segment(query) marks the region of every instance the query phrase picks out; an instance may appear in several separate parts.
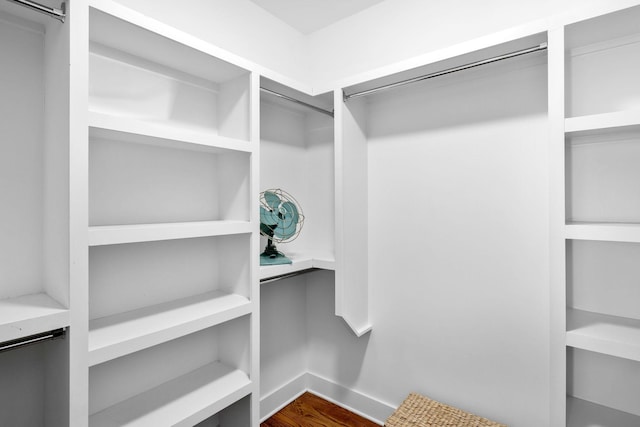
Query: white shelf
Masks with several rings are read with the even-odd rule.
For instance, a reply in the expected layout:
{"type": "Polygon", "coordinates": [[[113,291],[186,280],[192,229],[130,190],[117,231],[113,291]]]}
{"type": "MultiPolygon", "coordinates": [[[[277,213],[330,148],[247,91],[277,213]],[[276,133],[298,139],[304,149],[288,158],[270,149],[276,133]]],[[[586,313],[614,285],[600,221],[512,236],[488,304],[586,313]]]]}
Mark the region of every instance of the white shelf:
{"type": "Polygon", "coordinates": [[[248,73],[248,71],[219,58],[224,57],[237,62],[244,62],[241,59],[198,38],[110,0],[90,0],[90,38],[91,42],[100,44],[137,57],[214,82],[225,82],[248,73]]]}
{"type": "Polygon", "coordinates": [[[260,278],[261,280],[314,268],[329,270],[335,270],[335,260],[331,257],[315,257],[307,255],[287,253],[286,256],[292,260],[292,264],[286,264],[260,267],[260,278]]]}
{"type": "Polygon", "coordinates": [[[68,310],[44,293],[41,293],[0,300],[0,342],[16,339],[35,334],[69,326],[69,315],[68,310]]]}
{"type": "Polygon", "coordinates": [[[569,397],[567,399],[567,427],[636,427],[640,426],[640,417],[636,415],[620,411],[580,399],[569,397]]]}
{"type": "Polygon", "coordinates": [[[92,320],[89,327],[89,365],[92,366],[216,325],[251,313],[251,302],[243,296],[216,291],[119,314],[92,320]]]}
{"type": "Polygon", "coordinates": [[[596,352],[622,358],[640,361],[640,320],[606,315],[568,308],[567,315],[567,327],[566,342],[567,346],[596,352]]]}
{"type": "Polygon", "coordinates": [[[626,38],[635,37],[639,34],[638,23],[640,19],[640,8],[636,7],[631,7],[611,13],[580,21],[567,26],[566,31],[566,49],[573,50],[596,45],[609,45],[614,41],[626,38]]]}
{"type": "Polygon", "coordinates": [[[579,240],[595,240],[604,241],[623,242],[640,243],[640,224],[630,223],[588,223],[577,222],[573,223],[568,223],[565,227],[565,238],[579,240]]]}
{"type": "Polygon", "coordinates": [[[231,151],[253,153],[253,145],[248,141],[220,136],[216,133],[203,128],[180,126],[173,126],[157,121],[148,121],[94,112],[89,112],[90,137],[94,138],[121,141],[165,147],[210,152],[218,152],[231,151]]]}
{"type": "Polygon", "coordinates": [[[125,225],[105,226],[89,226],[89,246],[95,246],[157,241],[238,234],[249,233],[253,231],[253,226],[250,222],[242,221],[197,221],[193,222],[125,225]]]}
{"type": "Polygon", "coordinates": [[[611,131],[631,127],[640,127],[640,110],[629,110],[625,111],[574,117],[565,119],[565,133],[596,133],[599,131],[611,131]]]}
{"type": "Polygon", "coordinates": [[[89,422],[90,427],[143,426],[159,426],[163,425],[180,426],[192,426],[218,412],[250,393],[252,386],[251,382],[244,372],[219,363],[212,363],[127,400],[110,407],[91,416],[89,422]]]}

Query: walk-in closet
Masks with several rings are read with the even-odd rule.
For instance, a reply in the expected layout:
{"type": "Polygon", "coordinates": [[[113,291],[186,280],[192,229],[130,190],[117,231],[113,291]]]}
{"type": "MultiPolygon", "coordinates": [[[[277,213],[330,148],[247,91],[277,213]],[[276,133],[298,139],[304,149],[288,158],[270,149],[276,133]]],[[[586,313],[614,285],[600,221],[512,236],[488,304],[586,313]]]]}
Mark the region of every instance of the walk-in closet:
{"type": "Polygon", "coordinates": [[[164,426],[257,427],[300,399],[320,399],[380,426],[417,394],[509,427],[639,427],[640,415],[640,195],[635,184],[640,178],[640,0],[436,2],[404,0],[182,0],[0,0],[0,427],[135,427],[164,426]]]}

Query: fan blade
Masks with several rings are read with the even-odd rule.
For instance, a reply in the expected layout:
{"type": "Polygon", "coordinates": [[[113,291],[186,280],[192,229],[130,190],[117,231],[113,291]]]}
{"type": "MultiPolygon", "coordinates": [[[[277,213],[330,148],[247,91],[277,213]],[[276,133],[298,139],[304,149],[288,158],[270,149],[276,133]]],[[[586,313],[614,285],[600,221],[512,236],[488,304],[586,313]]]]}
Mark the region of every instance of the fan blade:
{"type": "Polygon", "coordinates": [[[298,211],[298,209],[294,203],[287,201],[281,204],[281,210],[283,210],[286,212],[285,216],[290,216],[296,223],[297,221],[299,216],[298,211]]]}
{"type": "Polygon", "coordinates": [[[264,198],[268,206],[273,210],[277,210],[281,202],[280,197],[275,193],[267,191],[265,191],[264,194],[264,198]]]}
{"type": "Polygon", "coordinates": [[[299,215],[297,207],[293,203],[289,202],[284,202],[281,207],[281,211],[284,211],[283,218],[279,223],[278,221],[278,226],[274,230],[274,236],[281,239],[286,239],[295,235],[297,229],[297,225],[299,220],[299,215]]]}
{"type": "Polygon", "coordinates": [[[277,213],[267,210],[263,207],[261,205],[260,210],[260,219],[261,223],[268,225],[275,225],[278,223],[279,219],[277,213]]]}
{"type": "Polygon", "coordinates": [[[285,224],[280,224],[273,230],[274,236],[279,239],[287,239],[295,235],[297,223],[293,222],[285,224]]]}

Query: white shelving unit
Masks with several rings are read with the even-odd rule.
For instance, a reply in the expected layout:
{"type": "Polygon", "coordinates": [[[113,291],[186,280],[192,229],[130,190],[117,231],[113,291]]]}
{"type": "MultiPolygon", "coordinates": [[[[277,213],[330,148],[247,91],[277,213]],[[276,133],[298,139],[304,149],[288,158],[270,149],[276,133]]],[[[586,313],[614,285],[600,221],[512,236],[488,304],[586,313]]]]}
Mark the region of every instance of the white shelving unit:
{"type": "Polygon", "coordinates": [[[89,4],[89,85],[88,89],[89,181],[89,283],[88,312],[89,426],[106,426],[163,424],[180,425],[257,425],[258,350],[257,346],[258,276],[254,266],[258,226],[256,220],[257,179],[257,77],[246,70],[217,58],[212,46],[109,0],[94,0],[89,4]]]}
{"type": "Polygon", "coordinates": [[[260,266],[260,279],[265,280],[280,276],[286,275],[312,269],[335,270],[335,260],[328,256],[325,258],[315,258],[301,254],[299,255],[295,253],[287,253],[287,257],[293,262],[290,264],[286,264],[270,266],[260,266]]]}
{"type": "Polygon", "coordinates": [[[592,240],[640,243],[640,225],[629,223],[600,223],[596,222],[586,223],[577,222],[573,223],[568,223],[565,227],[565,238],[575,240],[592,240]]]}
{"type": "Polygon", "coordinates": [[[251,313],[251,305],[248,299],[239,295],[215,291],[140,309],[96,319],[90,322],[89,343],[89,362],[91,366],[201,330],[247,315],[251,313]]]}
{"type": "Polygon", "coordinates": [[[69,39],[69,28],[59,21],[8,2],[0,2],[0,47],[3,57],[0,73],[0,112],[2,116],[0,127],[0,232],[2,236],[0,243],[0,347],[9,349],[0,353],[0,425],[41,426],[67,426],[69,419],[69,347],[67,338],[44,341],[27,346],[16,346],[16,341],[31,342],[33,336],[68,328],[70,324],[69,231],[69,180],[66,166],[69,161],[69,136],[67,107],[69,103],[69,51],[65,42],[69,39]]]}
{"type": "Polygon", "coordinates": [[[601,133],[607,130],[614,130],[628,128],[634,129],[640,126],[640,110],[634,110],[620,111],[590,115],[568,118],[565,121],[565,133],[581,133],[587,134],[590,132],[601,133]]]}
{"type": "Polygon", "coordinates": [[[68,310],[45,293],[38,293],[0,300],[0,342],[9,341],[55,329],[66,328],[69,324],[69,319],[68,310]]]}
{"type": "Polygon", "coordinates": [[[640,199],[634,184],[640,177],[636,166],[640,153],[640,91],[635,83],[640,67],[640,7],[635,7],[573,23],[565,27],[565,106],[564,134],[566,152],[564,173],[565,199],[564,252],[566,276],[567,426],[576,427],[590,426],[623,427],[640,424],[640,402],[628,396],[639,393],[638,377],[640,358],[640,305],[634,295],[640,294],[637,282],[640,272],[635,266],[640,258],[640,199]]]}
{"type": "Polygon", "coordinates": [[[567,404],[568,422],[565,426],[570,427],[607,426],[626,427],[634,427],[638,425],[639,419],[637,416],[622,411],[618,411],[605,406],[592,403],[584,400],[573,398],[567,398],[567,404]]]}
{"type": "Polygon", "coordinates": [[[250,142],[221,136],[212,131],[189,129],[180,129],[161,123],[151,122],[112,115],[91,112],[89,116],[90,136],[95,139],[99,138],[118,141],[123,140],[136,143],[153,145],[165,147],[216,153],[222,153],[226,150],[253,153],[253,146],[250,142]]]}
{"type": "Polygon", "coordinates": [[[579,310],[569,309],[567,315],[567,346],[597,352],[617,357],[640,361],[640,320],[607,315],[579,310]]]}
{"type": "Polygon", "coordinates": [[[101,427],[113,427],[125,425],[157,425],[192,426],[204,419],[211,417],[251,392],[251,382],[245,373],[239,370],[231,368],[220,363],[212,363],[161,385],[119,404],[114,405],[92,416],[89,424],[101,427]]]}
{"type": "MultiPolygon", "coordinates": [[[[302,207],[305,217],[305,222],[301,233],[295,241],[281,244],[280,249],[292,260],[292,264],[260,267],[260,278],[264,279],[314,268],[333,270],[335,261],[334,254],[334,176],[333,118],[326,114],[262,91],[261,98],[261,173],[260,181],[261,191],[271,188],[281,188],[295,197],[302,207]]],[[[312,97],[264,78],[260,81],[262,87],[331,112],[333,103],[330,95],[312,97]]],[[[266,239],[262,237],[262,248],[266,243],[266,239]]]]}
{"type": "MultiPolygon", "coordinates": [[[[293,241],[275,245],[291,260],[291,264],[260,266],[261,296],[261,390],[263,418],[293,399],[300,390],[282,390],[283,385],[304,374],[308,368],[306,352],[308,308],[307,294],[314,281],[321,281],[323,286],[334,287],[333,275],[316,270],[335,270],[334,157],[334,120],[330,113],[334,107],[331,95],[310,96],[262,77],[260,112],[260,190],[279,188],[289,193],[299,202],[305,217],[301,234],[293,241]]],[[[324,303],[320,309],[331,315],[334,313],[334,305],[324,303]]],[[[268,239],[261,237],[260,253],[264,250],[268,239]]]]}
{"type": "Polygon", "coordinates": [[[242,221],[195,221],[175,223],[153,224],[116,225],[110,226],[94,226],[89,228],[89,246],[97,246],[130,243],[160,241],[179,239],[230,235],[247,233],[251,233],[251,223],[242,221]]]}

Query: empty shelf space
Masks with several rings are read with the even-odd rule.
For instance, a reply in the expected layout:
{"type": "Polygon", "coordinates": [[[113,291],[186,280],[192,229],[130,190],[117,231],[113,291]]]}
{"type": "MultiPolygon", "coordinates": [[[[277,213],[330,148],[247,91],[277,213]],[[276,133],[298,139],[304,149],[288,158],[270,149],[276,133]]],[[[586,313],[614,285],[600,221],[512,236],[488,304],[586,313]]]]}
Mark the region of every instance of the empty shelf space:
{"type": "Polygon", "coordinates": [[[612,241],[621,242],[640,243],[640,224],[632,223],[623,223],[571,222],[566,224],[565,229],[565,239],[586,240],[612,241]]]}
{"type": "Polygon", "coordinates": [[[104,226],[89,226],[89,246],[95,246],[156,241],[217,236],[249,233],[253,231],[253,224],[245,221],[194,221],[194,222],[126,225],[104,226]]]}
{"type": "Polygon", "coordinates": [[[571,347],[592,351],[622,358],[640,361],[640,320],[606,315],[573,309],[568,309],[567,314],[567,327],[566,344],[571,347]]]}
{"type": "Polygon", "coordinates": [[[224,82],[248,73],[244,69],[218,58],[223,55],[230,56],[227,52],[184,32],[110,0],[90,0],[90,40],[113,49],[205,79],[216,82],[224,82]]]}
{"type": "Polygon", "coordinates": [[[620,411],[580,399],[569,397],[567,399],[567,427],[592,427],[596,426],[609,427],[637,427],[640,423],[640,417],[636,415],[620,411]]]}
{"type": "Polygon", "coordinates": [[[251,302],[243,296],[216,291],[127,312],[90,321],[89,344],[89,365],[92,366],[119,357],[216,325],[251,313],[251,302]]]}
{"type": "Polygon", "coordinates": [[[45,293],[39,293],[19,297],[0,300],[0,342],[7,341],[55,329],[67,327],[69,324],[69,311],[45,293]]]}
{"type": "Polygon", "coordinates": [[[640,109],[638,110],[632,110],[608,113],[582,116],[569,118],[565,119],[565,133],[590,133],[600,131],[611,131],[629,127],[640,127],[640,109]]]}
{"type": "Polygon", "coordinates": [[[91,416],[89,422],[90,427],[141,426],[158,426],[162,425],[183,426],[192,426],[218,412],[247,395],[251,392],[251,382],[246,373],[219,363],[212,363],[136,396],[110,407],[91,416]]]}
{"type": "Polygon", "coordinates": [[[221,136],[212,131],[202,128],[171,125],[156,121],[148,121],[94,112],[89,112],[90,137],[96,138],[152,145],[156,146],[210,152],[219,152],[230,151],[253,152],[252,144],[248,141],[221,136]]]}
{"type": "Polygon", "coordinates": [[[310,255],[296,254],[291,254],[287,253],[286,255],[292,262],[291,264],[287,264],[267,266],[260,266],[260,279],[265,280],[276,277],[314,268],[329,270],[335,270],[335,260],[331,257],[315,257],[310,255]]]}

